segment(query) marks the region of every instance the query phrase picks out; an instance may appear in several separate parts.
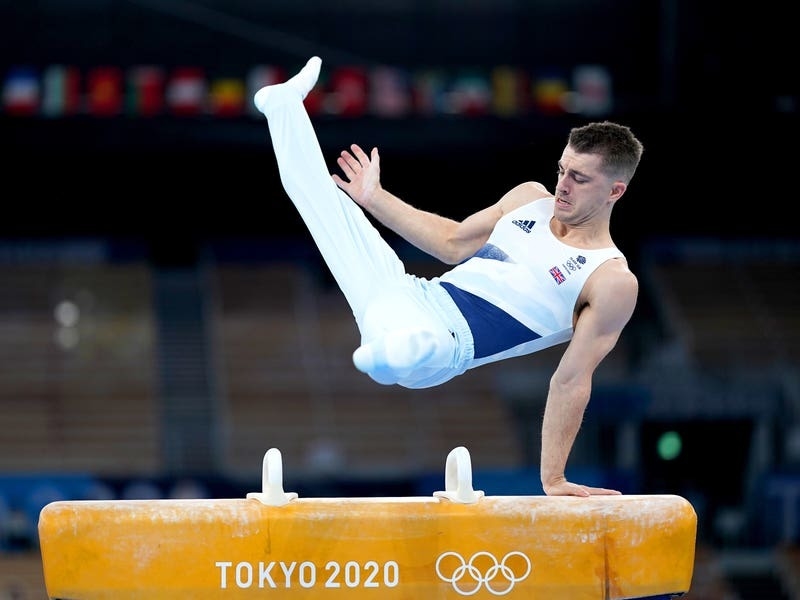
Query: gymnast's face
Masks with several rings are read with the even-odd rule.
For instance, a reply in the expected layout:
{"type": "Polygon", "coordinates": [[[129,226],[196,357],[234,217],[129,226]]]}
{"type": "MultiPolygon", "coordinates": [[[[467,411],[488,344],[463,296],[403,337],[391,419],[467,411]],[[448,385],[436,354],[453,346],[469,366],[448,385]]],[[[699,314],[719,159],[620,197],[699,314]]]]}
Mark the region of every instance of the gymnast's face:
{"type": "Polygon", "coordinates": [[[617,198],[624,192],[625,184],[608,176],[601,170],[602,156],[598,154],[578,153],[568,145],[564,150],[558,164],[558,176],[556,188],[555,216],[566,224],[575,225],[589,221],[598,215],[607,215],[617,198]]]}

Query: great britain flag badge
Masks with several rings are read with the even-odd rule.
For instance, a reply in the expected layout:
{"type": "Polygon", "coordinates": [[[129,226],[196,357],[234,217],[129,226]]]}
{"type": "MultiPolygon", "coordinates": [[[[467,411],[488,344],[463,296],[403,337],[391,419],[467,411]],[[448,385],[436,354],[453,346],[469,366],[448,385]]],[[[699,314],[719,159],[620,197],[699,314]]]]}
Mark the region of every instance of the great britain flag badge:
{"type": "Polygon", "coordinates": [[[549,272],[558,285],[564,282],[566,278],[559,268],[555,266],[548,270],[549,272]]]}

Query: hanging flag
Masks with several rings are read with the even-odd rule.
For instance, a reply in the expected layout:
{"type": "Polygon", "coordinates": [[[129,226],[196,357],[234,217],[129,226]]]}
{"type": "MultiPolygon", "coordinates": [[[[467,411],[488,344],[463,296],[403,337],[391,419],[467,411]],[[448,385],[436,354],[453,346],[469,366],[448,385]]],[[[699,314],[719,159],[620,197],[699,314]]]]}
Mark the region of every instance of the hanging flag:
{"type": "Polygon", "coordinates": [[[366,71],[362,67],[352,66],[336,68],[332,73],[329,86],[329,98],[327,107],[327,112],[345,117],[360,117],[366,113],[368,105],[368,91],[366,71]]]}
{"type": "Polygon", "coordinates": [[[492,109],[495,114],[504,117],[514,117],[526,114],[530,107],[529,76],[521,69],[505,66],[499,66],[492,71],[492,109]]]}
{"type": "Polygon", "coordinates": [[[206,97],[207,91],[204,70],[197,67],[179,67],[174,70],[167,85],[166,99],[171,113],[177,116],[196,116],[204,113],[206,109],[206,97]]]}
{"type": "Polygon", "coordinates": [[[42,98],[41,111],[44,116],[51,117],[71,116],[78,114],[82,108],[81,103],[80,72],[76,67],[59,65],[52,65],[45,69],[42,79],[42,98]]]}
{"type": "Polygon", "coordinates": [[[165,73],[161,67],[150,65],[139,65],[131,68],[128,73],[128,81],[126,101],[126,112],[132,116],[151,117],[163,114],[165,101],[165,73]]]}
{"type": "Polygon", "coordinates": [[[243,81],[235,78],[214,79],[211,84],[210,95],[211,111],[213,115],[221,117],[233,117],[242,115],[244,111],[245,95],[245,85],[243,81]]]}
{"type": "Polygon", "coordinates": [[[90,115],[101,117],[116,116],[122,113],[123,98],[121,69],[109,66],[101,66],[90,69],[87,76],[87,110],[90,115]]]}
{"type": "Polygon", "coordinates": [[[407,72],[395,67],[379,66],[372,70],[370,76],[370,109],[373,114],[380,117],[404,117],[411,111],[412,103],[410,84],[407,72]]]}
{"type": "Polygon", "coordinates": [[[462,73],[456,76],[452,83],[448,96],[448,110],[453,114],[468,116],[482,116],[488,113],[491,105],[491,90],[487,76],[483,73],[473,71],[462,73]]]}
{"type": "Polygon", "coordinates": [[[553,71],[545,72],[537,76],[533,85],[533,99],[535,108],[542,114],[551,115],[564,114],[569,97],[569,90],[566,78],[558,71],[553,71]]]}
{"type": "Polygon", "coordinates": [[[611,75],[606,67],[598,65],[579,65],[573,72],[574,89],[576,94],[577,112],[587,116],[596,117],[605,116],[611,112],[612,106],[611,75]]]}
{"type": "Polygon", "coordinates": [[[40,103],[40,86],[37,70],[31,67],[19,66],[11,68],[6,76],[3,87],[2,95],[3,109],[7,114],[15,116],[27,116],[34,115],[39,111],[40,103]]]}
{"type": "Polygon", "coordinates": [[[418,114],[426,116],[432,116],[447,112],[446,102],[447,94],[444,74],[439,70],[425,70],[415,74],[412,84],[412,94],[414,109],[418,114]]]}

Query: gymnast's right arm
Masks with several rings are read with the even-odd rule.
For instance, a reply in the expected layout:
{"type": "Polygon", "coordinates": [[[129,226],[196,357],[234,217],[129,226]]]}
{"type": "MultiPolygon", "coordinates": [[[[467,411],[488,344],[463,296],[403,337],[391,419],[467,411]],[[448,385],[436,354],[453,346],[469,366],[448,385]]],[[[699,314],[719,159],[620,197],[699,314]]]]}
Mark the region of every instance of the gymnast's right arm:
{"type": "Polygon", "coordinates": [[[456,264],[473,255],[486,241],[495,225],[504,213],[533,200],[550,195],[541,184],[529,182],[518,185],[507,193],[496,203],[471,215],[460,222],[429,212],[417,209],[384,189],[380,182],[380,159],[377,148],[373,148],[369,157],[358,145],[353,144],[350,151],[342,151],[337,163],[347,178],[347,182],[336,174],[332,176],[335,183],[357,203],[381,223],[421,250],[447,264],[456,264]]]}

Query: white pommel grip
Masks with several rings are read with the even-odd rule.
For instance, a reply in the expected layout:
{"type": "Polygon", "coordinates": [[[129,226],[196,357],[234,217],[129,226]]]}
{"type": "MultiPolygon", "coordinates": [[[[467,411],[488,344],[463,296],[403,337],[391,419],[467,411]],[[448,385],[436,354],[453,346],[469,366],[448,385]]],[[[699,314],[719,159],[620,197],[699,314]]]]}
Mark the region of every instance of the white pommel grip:
{"type": "Polygon", "coordinates": [[[434,496],[446,498],[454,502],[465,504],[474,504],[484,495],[484,491],[474,491],[472,485],[472,472],[470,455],[466,447],[460,446],[450,451],[447,457],[445,471],[445,491],[434,492],[434,496]]]}
{"type": "Polygon", "coordinates": [[[298,494],[293,492],[285,493],[283,487],[282,456],[280,450],[276,448],[270,448],[265,454],[263,459],[262,476],[262,492],[251,492],[246,495],[248,499],[255,499],[266,505],[273,506],[282,506],[297,498],[298,494]]]}

